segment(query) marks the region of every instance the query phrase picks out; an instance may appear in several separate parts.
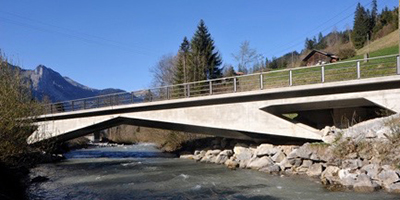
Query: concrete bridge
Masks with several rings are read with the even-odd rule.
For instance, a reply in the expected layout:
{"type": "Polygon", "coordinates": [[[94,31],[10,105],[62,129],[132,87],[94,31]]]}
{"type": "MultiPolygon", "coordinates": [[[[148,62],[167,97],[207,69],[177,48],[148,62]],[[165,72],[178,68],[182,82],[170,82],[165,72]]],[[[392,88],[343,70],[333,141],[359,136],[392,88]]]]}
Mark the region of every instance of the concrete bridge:
{"type": "Polygon", "coordinates": [[[321,140],[320,129],[326,126],[345,126],[354,121],[361,121],[376,117],[383,113],[387,114],[400,112],[400,63],[398,55],[389,56],[302,68],[297,68],[219,79],[168,86],[147,90],[103,96],[57,103],[49,105],[49,113],[38,117],[36,124],[39,129],[28,138],[29,144],[50,139],[63,141],[93,133],[115,126],[123,124],[207,134],[231,138],[257,140],[266,140],[270,142],[293,140],[300,141],[308,140],[312,141],[321,140]]]}

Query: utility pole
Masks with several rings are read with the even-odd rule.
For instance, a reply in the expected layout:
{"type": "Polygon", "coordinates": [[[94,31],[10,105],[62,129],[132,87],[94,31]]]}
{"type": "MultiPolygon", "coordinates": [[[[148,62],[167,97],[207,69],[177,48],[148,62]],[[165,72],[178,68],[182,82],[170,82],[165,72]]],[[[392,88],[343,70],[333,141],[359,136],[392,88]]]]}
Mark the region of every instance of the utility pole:
{"type": "MultiPolygon", "coordinates": [[[[294,68],[294,55],[293,57],[294,51],[292,51],[292,68],[294,68]]],[[[400,0],[399,0],[399,1],[400,1],[400,0]]]]}

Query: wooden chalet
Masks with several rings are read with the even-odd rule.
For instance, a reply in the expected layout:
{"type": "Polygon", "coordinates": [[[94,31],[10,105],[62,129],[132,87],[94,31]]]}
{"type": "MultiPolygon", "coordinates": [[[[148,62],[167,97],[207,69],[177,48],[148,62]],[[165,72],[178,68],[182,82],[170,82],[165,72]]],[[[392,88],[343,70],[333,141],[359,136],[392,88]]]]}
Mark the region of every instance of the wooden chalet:
{"type": "Polygon", "coordinates": [[[329,53],[313,49],[303,60],[303,61],[306,65],[307,66],[320,65],[326,63],[333,63],[338,61],[339,59],[339,57],[331,53],[329,53]]]}

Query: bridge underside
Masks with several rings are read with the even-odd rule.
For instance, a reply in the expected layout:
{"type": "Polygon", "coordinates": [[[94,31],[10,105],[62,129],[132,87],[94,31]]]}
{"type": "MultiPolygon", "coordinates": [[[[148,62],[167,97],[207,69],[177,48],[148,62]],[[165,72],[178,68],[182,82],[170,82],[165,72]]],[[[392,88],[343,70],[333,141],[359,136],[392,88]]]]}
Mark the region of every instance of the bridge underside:
{"type": "Polygon", "coordinates": [[[102,108],[42,116],[37,123],[39,129],[28,139],[29,143],[54,139],[64,141],[106,129],[115,126],[123,124],[207,134],[224,137],[250,140],[264,140],[277,143],[291,141],[321,140],[321,135],[319,129],[332,125],[343,127],[352,123],[370,119],[379,115],[396,113],[400,112],[398,99],[400,99],[399,78],[394,81],[378,84],[373,79],[363,84],[357,84],[353,85],[344,83],[319,84],[310,88],[310,86],[300,86],[285,88],[203,97],[196,97],[184,99],[136,104],[102,108]]]}

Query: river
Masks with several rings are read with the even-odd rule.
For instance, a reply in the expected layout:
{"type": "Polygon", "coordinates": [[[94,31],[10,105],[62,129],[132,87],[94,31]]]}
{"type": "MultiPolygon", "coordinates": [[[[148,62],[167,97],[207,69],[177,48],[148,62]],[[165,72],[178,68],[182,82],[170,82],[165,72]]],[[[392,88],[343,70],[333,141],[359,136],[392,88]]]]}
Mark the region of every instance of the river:
{"type": "Polygon", "coordinates": [[[65,154],[66,160],[53,164],[43,164],[31,170],[31,176],[34,177],[39,175],[49,177],[48,181],[40,183],[33,183],[29,189],[31,199],[49,199],[53,200],[80,199],[100,200],[114,199],[118,200],[129,199],[268,199],[272,200],[279,199],[322,199],[326,200],[337,199],[399,199],[399,196],[389,194],[381,191],[367,194],[348,192],[331,192],[325,189],[318,181],[301,176],[285,176],[271,175],[253,170],[240,169],[231,171],[222,165],[198,163],[190,160],[176,158],[172,154],[161,153],[152,143],[111,147],[97,147],[86,149],[75,150],[65,154]]]}

